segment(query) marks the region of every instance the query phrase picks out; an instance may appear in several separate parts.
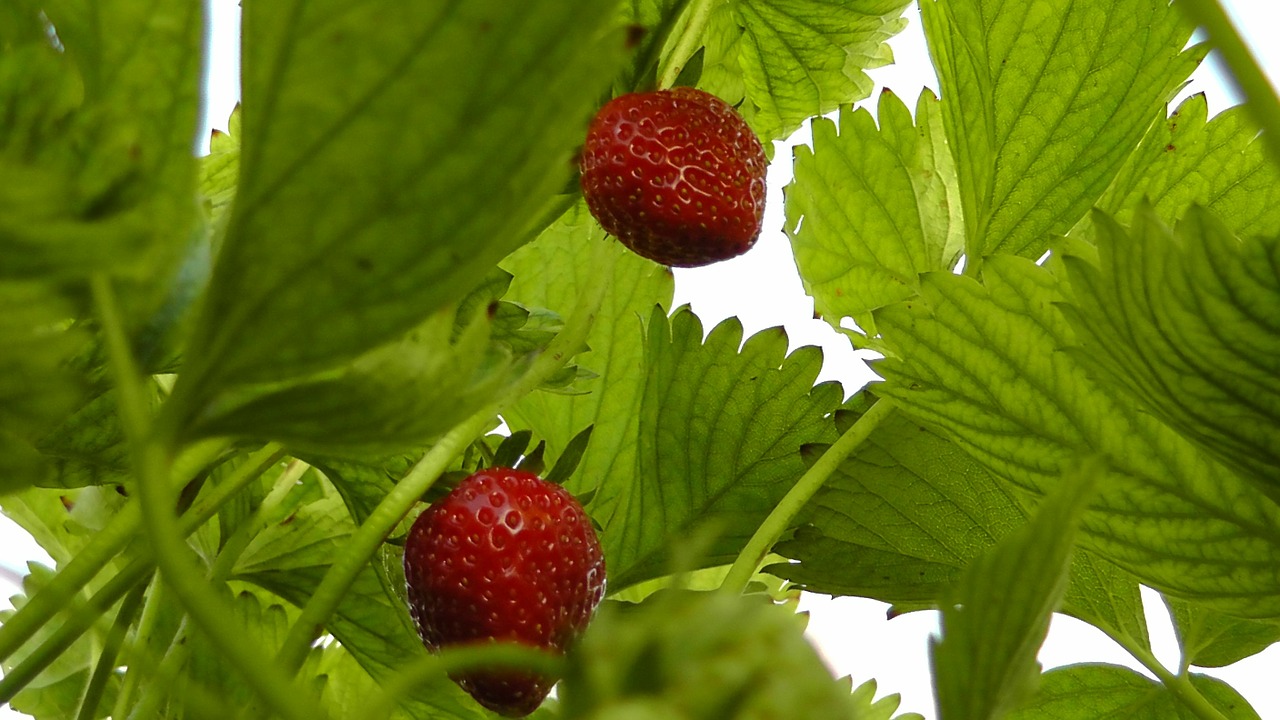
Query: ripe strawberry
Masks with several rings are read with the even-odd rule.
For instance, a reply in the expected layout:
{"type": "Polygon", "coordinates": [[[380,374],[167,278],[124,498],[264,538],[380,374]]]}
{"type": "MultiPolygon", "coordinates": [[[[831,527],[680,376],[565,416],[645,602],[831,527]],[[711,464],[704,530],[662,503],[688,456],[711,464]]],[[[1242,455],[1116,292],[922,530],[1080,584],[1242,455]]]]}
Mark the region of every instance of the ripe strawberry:
{"type": "Polygon", "coordinates": [[[746,253],[759,237],[764,209],[766,161],[764,150],[755,134],[731,106],[705,91],[682,87],[673,89],[623,95],[608,102],[591,122],[580,161],[581,187],[590,210],[602,227],[639,255],[669,266],[702,266],[746,253]]]}
{"type": "MultiPolygon", "coordinates": [[[[473,474],[416,518],[406,542],[404,561],[410,613],[426,646],[433,651],[450,646],[500,641],[512,641],[563,654],[587,626],[605,590],[605,566],[601,549],[590,520],[571,493],[526,471],[493,467],[473,474]]],[[[547,695],[557,678],[510,672],[485,672],[460,675],[453,679],[482,705],[505,716],[522,717],[533,712],[547,695]]]]}

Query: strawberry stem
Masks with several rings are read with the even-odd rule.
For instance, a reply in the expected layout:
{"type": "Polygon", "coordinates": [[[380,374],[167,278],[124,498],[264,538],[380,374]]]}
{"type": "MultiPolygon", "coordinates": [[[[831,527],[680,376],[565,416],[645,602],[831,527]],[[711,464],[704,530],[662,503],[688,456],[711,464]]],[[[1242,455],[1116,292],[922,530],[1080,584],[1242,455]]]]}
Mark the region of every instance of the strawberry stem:
{"type": "Polygon", "coordinates": [[[562,330],[500,401],[481,410],[459,424],[435,444],[383,499],[349,540],[292,626],[277,658],[278,665],[291,674],[298,670],[314,638],[333,614],[344,595],[387,537],[463,449],[476,437],[485,431],[504,407],[530,393],[563,367],[568,360],[582,349],[613,277],[613,266],[622,251],[614,240],[603,240],[597,246],[593,272],[579,296],[578,306],[562,330]]]}
{"type": "Polygon", "coordinates": [[[722,589],[742,593],[774,545],[809,501],[844,460],[854,452],[889,414],[894,406],[887,399],[881,398],[874,403],[804,474],[760,525],[738,556],[721,585],[722,589]]]}
{"type": "Polygon", "coordinates": [[[266,702],[274,712],[289,720],[313,720],[324,717],[312,694],[292,681],[288,675],[272,664],[242,629],[228,603],[205,581],[194,553],[184,538],[176,512],[177,493],[172,481],[176,426],[151,422],[140,371],[133,356],[109,278],[97,274],[89,282],[105,338],[109,364],[119,396],[119,410],[131,456],[144,531],[162,576],[197,626],[205,632],[214,646],[242,675],[248,686],[266,702]]]}
{"type": "Polygon", "coordinates": [[[702,45],[705,33],[716,2],[712,0],[692,0],[687,11],[688,18],[680,32],[675,44],[661,64],[658,76],[658,89],[666,89],[672,87],[687,63],[702,45]]]}

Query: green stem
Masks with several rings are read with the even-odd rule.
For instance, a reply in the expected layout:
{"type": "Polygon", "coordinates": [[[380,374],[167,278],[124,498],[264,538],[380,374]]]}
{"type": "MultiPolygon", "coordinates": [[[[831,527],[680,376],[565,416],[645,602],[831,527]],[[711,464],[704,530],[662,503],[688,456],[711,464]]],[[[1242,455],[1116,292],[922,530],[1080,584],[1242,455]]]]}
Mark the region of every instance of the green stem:
{"type": "Polygon", "coordinates": [[[744,590],[774,545],[813,496],[846,458],[864,442],[871,433],[892,410],[892,403],[882,397],[870,407],[808,470],[788,492],[758,528],[738,556],[721,585],[722,589],[740,593],[744,590]]]}
{"type": "Polygon", "coordinates": [[[531,647],[507,643],[449,648],[420,658],[399,672],[383,685],[381,693],[373,699],[364,716],[368,720],[379,720],[390,717],[398,701],[431,679],[445,675],[477,670],[509,670],[527,672],[549,677],[560,677],[563,673],[563,658],[531,647]]]}
{"type": "Polygon", "coordinates": [[[76,720],[95,720],[98,716],[98,711],[107,683],[114,674],[120,649],[129,627],[133,622],[142,603],[143,594],[146,588],[146,583],[138,583],[127,595],[121,605],[111,629],[108,633],[81,701],[76,720]]]}
{"type": "Polygon", "coordinates": [[[1185,674],[1174,674],[1164,667],[1154,655],[1144,647],[1135,643],[1124,633],[1106,633],[1127,651],[1145,667],[1150,670],[1179,701],[1197,717],[1203,720],[1227,720],[1226,716],[1210,704],[1208,700],[1198,691],[1185,674]]]}
{"type": "Polygon", "coordinates": [[[173,435],[179,428],[164,426],[152,427],[139,373],[128,342],[109,280],[98,274],[89,281],[106,341],[108,358],[119,395],[119,412],[133,460],[144,529],[162,576],[187,611],[193,623],[206,633],[214,647],[240,672],[250,688],[278,714],[290,720],[314,720],[323,716],[309,692],[298,686],[279,668],[272,665],[242,630],[233,611],[205,580],[193,552],[184,539],[175,510],[177,494],[170,482],[173,435]]]}
{"type": "Polygon", "coordinates": [[[1262,135],[1271,155],[1273,164],[1280,165],[1280,99],[1250,50],[1217,0],[1182,0],[1176,3],[1192,21],[1205,29],[1212,44],[1222,54],[1230,69],[1234,82],[1247,100],[1246,106],[1254,121],[1263,131],[1262,135]]]}
{"type": "Polygon", "coordinates": [[[578,306],[565,326],[500,402],[485,408],[465,420],[440,439],[382,500],[351,537],[292,626],[277,658],[277,664],[291,674],[300,667],[313,640],[327,622],[360,572],[368,563],[388,535],[405,517],[414,505],[447,468],[455,456],[483,431],[507,403],[520,399],[538,387],[563,366],[565,362],[582,348],[611,280],[619,249],[613,240],[602,240],[597,247],[587,282],[578,299],[578,306]]]}
{"type": "MultiPolygon", "coordinates": [[[[164,603],[164,584],[154,575],[147,592],[131,645],[135,648],[147,648],[154,645],[154,635],[164,603]]],[[[142,673],[136,668],[129,666],[126,671],[110,717],[115,718],[125,718],[139,683],[142,681],[142,673]]]]}
{"type": "Polygon", "coordinates": [[[705,32],[717,0],[692,0],[688,13],[688,20],[681,31],[676,43],[660,68],[658,79],[659,90],[672,87],[687,63],[703,42],[705,32]]]}
{"type": "MultiPolygon", "coordinates": [[[[39,590],[0,627],[0,661],[8,658],[61,610],[69,606],[75,597],[137,535],[141,522],[141,514],[137,502],[130,502],[114,515],[105,527],[44,587],[39,590]]],[[[194,477],[225,450],[226,442],[195,444],[179,461],[182,466],[190,470],[190,475],[178,474],[186,481],[194,477]]]]}

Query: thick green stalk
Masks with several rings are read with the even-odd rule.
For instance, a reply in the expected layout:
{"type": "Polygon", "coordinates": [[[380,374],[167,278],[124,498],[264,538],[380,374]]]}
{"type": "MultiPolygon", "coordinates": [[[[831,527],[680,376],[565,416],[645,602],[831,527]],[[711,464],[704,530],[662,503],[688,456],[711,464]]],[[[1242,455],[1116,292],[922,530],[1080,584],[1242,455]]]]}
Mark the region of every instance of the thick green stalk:
{"type": "Polygon", "coordinates": [[[582,348],[613,275],[613,266],[618,256],[616,244],[611,240],[603,240],[596,248],[592,273],[578,300],[578,306],[565,326],[523,376],[506,394],[504,400],[481,410],[450,430],[383,499],[348,541],[293,625],[277,658],[277,664],[291,674],[300,667],[312,642],[333,613],[361,570],[367,565],[384,540],[451,463],[454,457],[485,429],[506,403],[517,400],[540,386],[582,348]]]}
{"type": "Polygon", "coordinates": [[[891,411],[893,405],[887,400],[882,398],[869,408],[809,469],[783,498],[759,527],[738,556],[721,585],[722,589],[740,592],[744,590],[774,545],[813,496],[846,458],[853,453],[891,411]]]}
{"type": "Polygon", "coordinates": [[[1247,100],[1246,106],[1253,119],[1263,131],[1262,135],[1271,155],[1273,164],[1280,165],[1280,99],[1250,50],[1217,0],[1182,0],[1174,5],[1180,7],[1191,20],[1205,29],[1212,44],[1223,56],[1231,70],[1232,78],[1247,100]]]}
{"type": "Polygon", "coordinates": [[[271,663],[242,631],[231,608],[205,579],[193,551],[185,542],[174,507],[178,497],[170,479],[174,441],[171,434],[178,428],[163,426],[152,427],[139,373],[126,337],[109,280],[101,274],[91,279],[91,289],[104,332],[110,365],[120,398],[120,414],[137,478],[137,498],[141,507],[143,526],[163,578],[186,609],[191,620],[207,634],[213,644],[241,674],[250,688],[276,713],[290,720],[315,720],[323,716],[308,690],[296,686],[289,676],[271,663]]]}

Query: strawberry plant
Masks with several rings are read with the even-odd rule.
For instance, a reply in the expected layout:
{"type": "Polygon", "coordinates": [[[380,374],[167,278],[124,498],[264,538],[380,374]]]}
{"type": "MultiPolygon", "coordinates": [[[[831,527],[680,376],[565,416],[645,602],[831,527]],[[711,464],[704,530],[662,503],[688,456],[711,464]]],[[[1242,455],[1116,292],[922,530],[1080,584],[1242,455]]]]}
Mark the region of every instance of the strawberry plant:
{"type": "MultiPolygon", "coordinates": [[[[556,699],[500,709],[545,718],[893,718],[899,704],[866,677],[833,679],[807,641],[792,602],[797,591],[876,598],[897,614],[938,610],[942,631],[929,650],[939,719],[962,720],[1112,717],[1259,718],[1247,700],[1212,673],[1280,641],[1280,102],[1214,0],[923,0],[909,18],[906,0],[654,0],[521,3],[491,0],[243,2],[241,106],[198,158],[204,18],[200,4],[123,0],[9,0],[0,12],[0,507],[48,551],[56,567],[32,566],[0,627],[0,701],[35,718],[492,718],[450,678],[560,678],[556,699]],[[615,98],[679,88],[729,106],[765,151],[808,123],[813,140],[793,154],[782,227],[816,314],[874,359],[868,388],[817,382],[824,358],[775,329],[747,336],[736,318],[707,328],[689,307],[674,307],[672,271],[623,247],[591,213],[578,174],[592,118],[615,98]],[[460,645],[417,630],[414,518],[450,505],[450,489],[483,468],[511,468],[556,482],[595,526],[609,578],[596,621],[562,646],[496,632],[460,645]],[[892,61],[886,41],[909,21],[922,23],[940,87],[908,102],[889,91],[857,110],[874,86],[865,71],[892,61]],[[1150,673],[1091,663],[1041,670],[1035,656],[1054,612],[1098,627],[1150,673]],[[1169,105],[1210,47],[1220,48],[1249,101],[1210,119],[1202,96],[1169,105]],[[1178,632],[1181,658],[1166,666],[1153,653],[1140,587],[1160,593],[1178,632]]],[[[530,609],[519,603],[494,606],[500,628],[530,609]]]]}

